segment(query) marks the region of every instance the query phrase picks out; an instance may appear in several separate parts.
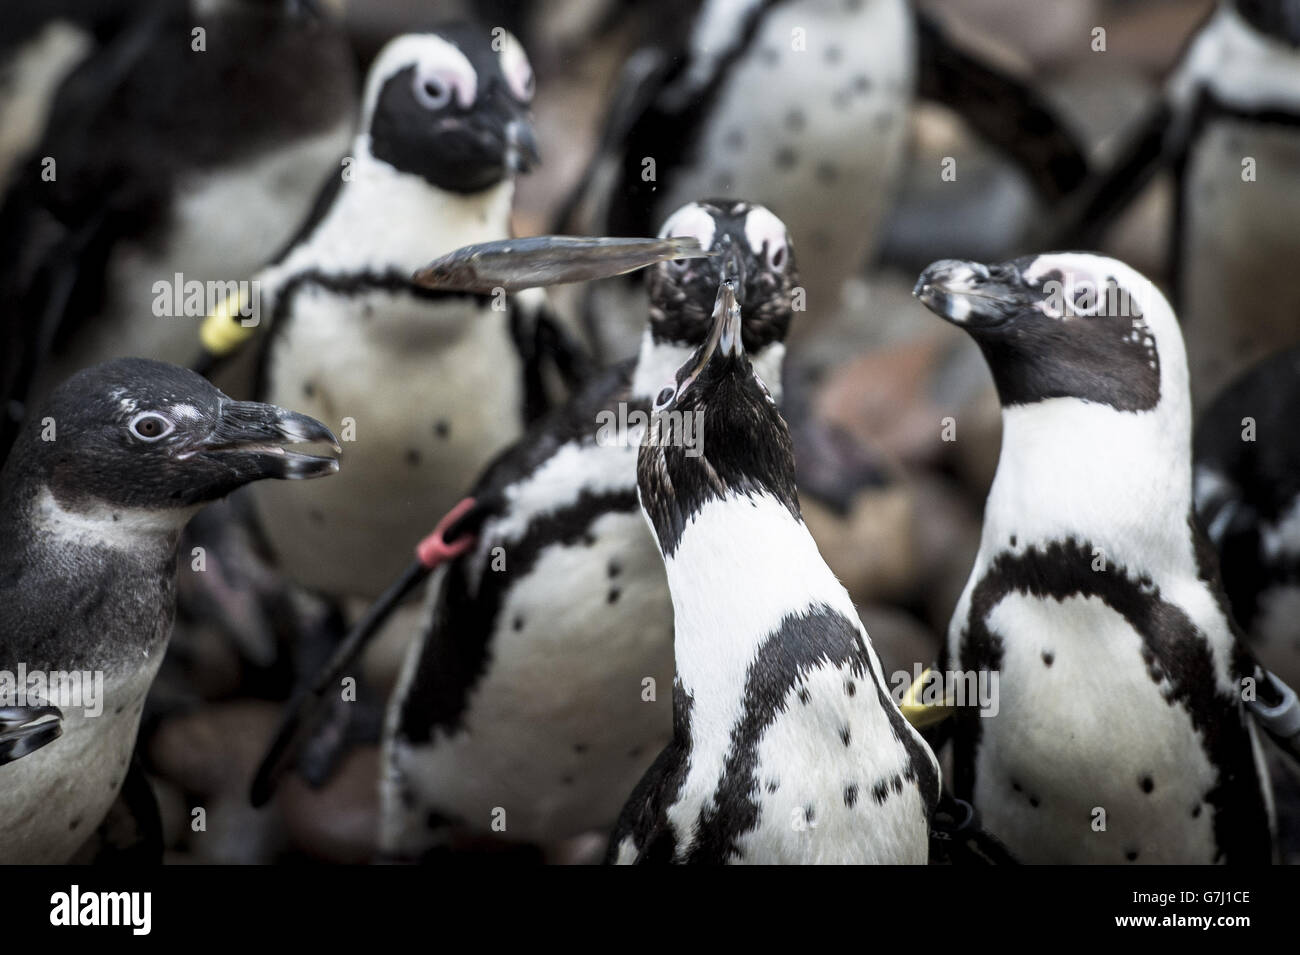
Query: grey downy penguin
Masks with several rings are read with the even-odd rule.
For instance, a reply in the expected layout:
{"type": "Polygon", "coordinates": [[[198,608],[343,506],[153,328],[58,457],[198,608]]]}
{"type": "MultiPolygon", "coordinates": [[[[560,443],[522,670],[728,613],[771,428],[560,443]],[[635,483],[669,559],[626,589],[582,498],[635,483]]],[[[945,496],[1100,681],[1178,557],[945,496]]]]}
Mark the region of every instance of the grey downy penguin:
{"type": "Polygon", "coordinates": [[[55,390],[39,414],[26,424],[0,477],[0,686],[9,698],[0,702],[0,861],[7,863],[64,863],[98,826],[123,787],[147,692],[165,653],[172,626],[178,539],[185,524],[204,505],[248,483],[269,478],[302,479],[331,474],[339,469],[336,458],[289,451],[285,446],[303,441],[338,446],[331,431],[313,418],[265,404],[233,401],[199,376],[183,368],[144,359],[117,359],[82,371],[55,390]],[[68,684],[60,675],[78,674],[78,683],[68,684]]]}
{"type": "Polygon", "coordinates": [[[940,773],[934,754],[901,713],[851,599],[825,563],[800,517],[792,444],[775,402],[745,354],[740,307],[729,282],[719,292],[712,333],[661,389],[638,458],[638,496],[665,564],[674,612],[674,737],[631,795],[610,843],[609,860],[621,863],[926,863],[931,815],[940,797],[940,773]]]}
{"type": "Polygon", "coordinates": [[[945,649],[944,671],[997,680],[991,708],[959,707],[952,719],[955,795],[972,803],[989,831],[1022,861],[1032,863],[1268,863],[1271,856],[1271,794],[1248,698],[1262,676],[1239,639],[1220,585],[1215,558],[1193,518],[1190,397],[1181,333],[1172,308],[1150,281],[1120,261],[1092,254],[1064,253],[1021,258],[998,266],[944,259],[923,271],[914,292],[930,310],[968,332],[986,356],[1002,406],[1002,446],[974,566],[953,615],[945,649]]]}

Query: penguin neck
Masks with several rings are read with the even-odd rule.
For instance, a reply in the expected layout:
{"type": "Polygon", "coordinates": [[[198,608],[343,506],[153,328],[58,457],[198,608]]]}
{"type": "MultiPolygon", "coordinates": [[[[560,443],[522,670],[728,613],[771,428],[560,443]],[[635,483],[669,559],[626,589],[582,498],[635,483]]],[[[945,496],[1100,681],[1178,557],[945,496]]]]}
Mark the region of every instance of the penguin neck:
{"type": "Polygon", "coordinates": [[[829,606],[853,622],[858,620],[852,601],[824,561],[805,525],[779,499],[763,493],[751,497],[734,493],[705,503],[688,521],[675,550],[664,559],[674,610],[674,647],[677,681],[692,698],[691,732],[729,734],[737,700],[742,698],[749,667],[757,652],[787,617],[815,606],[829,606]]]}
{"type": "Polygon", "coordinates": [[[1180,566],[1191,556],[1187,520],[1191,511],[1190,420],[1185,401],[1171,406],[1169,391],[1151,411],[1122,412],[1101,404],[1070,398],[1057,398],[1002,409],[1002,444],[997,470],[986,505],[980,556],[987,560],[1011,546],[1016,549],[1072,539],[1103,551],[1108,564],[1151,567],[1161,561],[1176,560],[1180,566]]]}
{"type": "MultiPolygon", "coordinates": [[[[653,399],[668,384],[674,381],[677,371],[693,354],[697,345],[656,340],[651,329],[646,329],[643,335],[631,386],[631,396],[635,399],[653,399]]],[[[785,350],[783,342],[773,342],[753,354],[750,361],[776,403],[780,404],[782,397],[782,380],[781,373],[785,350]]]]}
{"type": "Polygon", "coordinates": [[[514,182],[510,177],[479,193],[459,194],[437,188],[422,177],[402,171],[370,154],[367,134],[363,133],[355,142],[350,177],[342,183],[331,209],[309,240],[313,258],[337,261],[324,263],[326,268],[353,271],[360,267],[382,272],[392,269],[407,275],[439,256],[466,245],[509,238],[514,182]],[[365,256],[365,263],[358,263],[357,256],[365,256]]]}

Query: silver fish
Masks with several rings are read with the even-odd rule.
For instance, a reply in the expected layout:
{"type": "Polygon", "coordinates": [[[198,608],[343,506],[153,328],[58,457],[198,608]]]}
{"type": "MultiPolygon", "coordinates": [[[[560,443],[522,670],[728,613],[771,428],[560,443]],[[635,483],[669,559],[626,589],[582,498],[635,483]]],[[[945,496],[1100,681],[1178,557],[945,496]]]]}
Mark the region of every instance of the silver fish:
{"type": "Polygon", "coordinates": [[[420,286],[448,291],[489,294],[499,287],[510,293],[529,288],[589,281],[616,276],[668,260],[707,257],[716,254],[701,248],[697,239],[689,237],[641,238],[581,237],[547,235],[502,240],[466,246],[439,258],[414,274],[413,281],[420,286]]]}

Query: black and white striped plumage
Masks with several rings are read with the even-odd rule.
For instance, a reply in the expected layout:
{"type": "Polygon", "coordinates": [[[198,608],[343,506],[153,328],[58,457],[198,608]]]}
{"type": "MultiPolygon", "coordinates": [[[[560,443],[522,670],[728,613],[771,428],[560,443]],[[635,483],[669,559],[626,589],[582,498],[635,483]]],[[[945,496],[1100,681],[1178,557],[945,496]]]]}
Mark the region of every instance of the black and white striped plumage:
{"type": "Polygon", "coordinates": [[[522,346],[526,310],[515,301],[430,291],[414,285],[410,276],[433,257],[472,243],[508,238],[515,174],[534,160],[529,105],[533,90],[532,72],[523,50],[508,33],[499,44],[486,28],[466,25],[398,37],[381,51],[371,68],[363,103],[362,127],[342,170],[300,239],[280,260],[260,272],[262,317],[272,325],[261,355],[258,396],[268,401],[292,403],[339,427],[349,464],[339,487],[304,496],[257,493],[256,508],[268,542],[291,578],[330,596],[372,598],[403,568],[420,528],[429,528],[451,507],[491,458],[521,435],[528,414],[522,346]]]}
{"type": "Polygon", "coordinates": [[[658,421],[667,422],[641,446],[638,464],[638,495],[664,561],[674,609],[674,735],[627,803],[611,842],[609,859],[616,862],[743,863],[924,863],[928,856],[929,819],[940,792],[938,762],[890,697],[880,665],[847,592],[826,566],[800,516],[791,441],[774,401],[746,357],[740,332],[741,312],[728,288],[719,298],[715,331],[665,385],[654,406],[658,421]],[[675,415],[701,416],[702,454],[692,456],[675,415]]]}
{"type": "Polygon", "coordinates": [[[0,457],[15,435],[25,407],[81,367],[115,356],[141,355],[179,363],[191,360],[200,314],[156,314],[157,282],[232,282],[246,279],[288,242],[353,134],[357,72],[345,34],[291,0],[221,0],[217,2],[150,0],[140,4],[68,77],[58,90],[43,134],[14,173],[0,213],[0,296],[18,319],[8,325],[0,352],[0,401],[11,402],[0,419],[0,457]]]}
{"type": "MultiPolygon", "coordinates": [[[[311,478],[338,470],[336,459],[287,452],[281,445],[297,441],[334,443],[333,435],[316,420],[268,405],[232,401],[202,378],[182,368],[142,359],[120,359],[86,369],[55,390],[37,418],[26,424],[0,477],[0,671],[16,672],[100,671],[104,682],[99,714],[54,698],[44,701],[62,708],[62,734],[33,752],[8,753],[0,765],[0,862],[63,862],[91,835],[111,806],[126,776],[146,695],[161,663],[173,625],[178,537],[187,520],[204,504],[250,482],[268,478],[311,478]]],[[[4,712],[6,730],[16,722],[13,712],[4,712]]]]}
{"type": "Polygon", "coordinates": [[[1120,261],[1086,254],[1047,254],[994,266],[948,261],[933,264],[917,282],[917,294],[933,311],[969,332],[986,355],[1002,403],[1003,447],[986,506],[980,550],[951,622],[945,654],[947,669],[999,674],[995,714],[964,706],[955,715],[954,794],[973,803],[987,828],[1023,862],[1269,862],[1272,806],[1253,724],[1243,704],[1244,678],[1256,675],[1231,621],[1213,557],[1192,516],[1190,400],[1181,335],[1172,309],[1150,282],[1120,261]]]}
{"type": "Polygon", "coordinates": [[[473,548],[433,580],[419,638],[409,656],[389,711],[384,742],[382,846],[392,856],[414,858],[445,842],[449,826],[491,834],[495,808],[505,810],[503,839],[549,843],[613,824],[623,800],[671,732],[672,616],[663,570],[636,504],[636,433],[601,435],[602,416],[647,411],[664,380],[708,333],[713,297],[724,267],[742,270],[748,311],[745,333],[760,372],[777,395],[795,277],[792,248],[783,223],[762,206],[729,201],[690,203],[668,219],[661,234],[693,236],[717,257],[662,263],[649,270],[650,320],[638,359],[614,367],[565,406],[541,421],[491,466],[470,492],[478,501],[496,502],[473,548]],[[646,679],[656,687],[646,699],[646,679]]]}

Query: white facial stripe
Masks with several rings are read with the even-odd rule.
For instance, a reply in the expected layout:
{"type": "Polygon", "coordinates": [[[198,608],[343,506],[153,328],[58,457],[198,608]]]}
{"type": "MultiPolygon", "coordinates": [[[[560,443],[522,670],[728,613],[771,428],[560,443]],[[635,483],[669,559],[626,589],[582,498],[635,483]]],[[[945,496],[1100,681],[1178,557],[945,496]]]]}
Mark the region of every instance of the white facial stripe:
{"type": "Polygon", "coordinates": [[[145,541],[166,542],[181,530],[199,507],[160,509],[123,508],[97,504],[80,511],[69,511],[60,505],[48,488],[42,488],[36,500],[32,520],[33,526],[50,541],[82,547],[107,547],[120,550],[132,550],[145,541]]]}
{"type": "Polygon", "coordinates": [[[460,50],[443,38],[432,34],[409,34],[392,39],[376,57],[368,75],[364,100],[363,125],[368,126],[381,89],[386,81],[405,68],[414,66],[419,77],[436,77],[450,83],[460,106],[465,109],[474,102],[476,96],[477,74],[470,62],[460,50]]]}
{"type": "Polygon", "coordinates": [[[532,68],[523,47],[515,37],[507,31],[502,31],[500,56],[502,72],[513,96],[522,102],[531,102],[534,90],[534,76],[532,68]]]}
{"type": "Polygon", "coordinates": [[[697,238],[703,250],[711,249],[715,233],[715,223],[713,217],[702,207],[694,202],[677,210],[665,223],[660,233],[660,237],[684,236],[697,238]]]}
{"type": "Polygon", "coordinates": [[[766,246],[766,259],[772,264],[778,250],[784,250],[788,244],[787,231],[784,223],[765,207],[756,205],[751,208],[745,220],[745,234],[752,250],[757,254],[766,246]]]}

